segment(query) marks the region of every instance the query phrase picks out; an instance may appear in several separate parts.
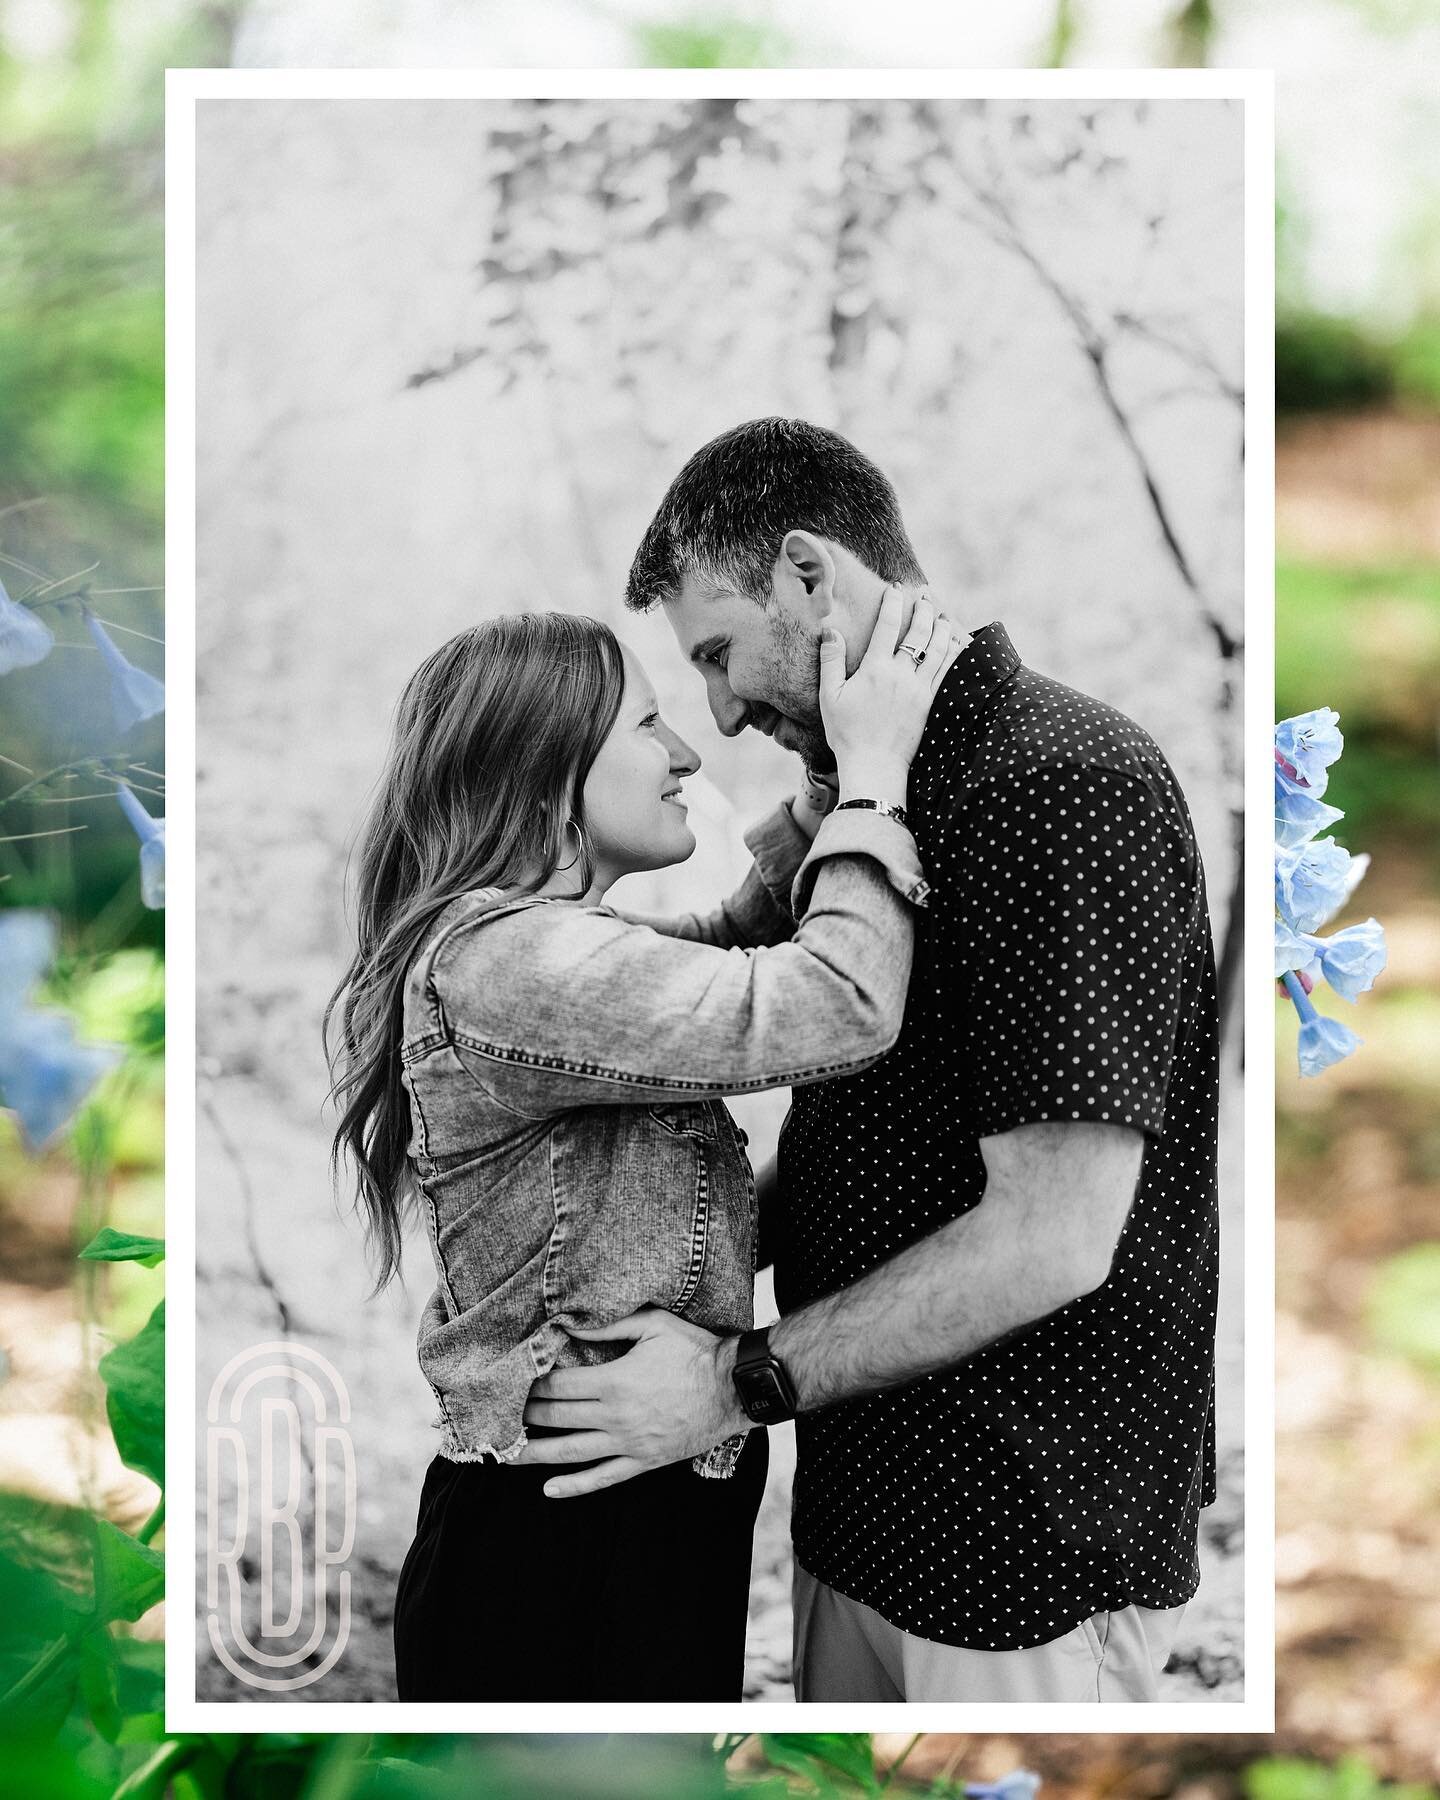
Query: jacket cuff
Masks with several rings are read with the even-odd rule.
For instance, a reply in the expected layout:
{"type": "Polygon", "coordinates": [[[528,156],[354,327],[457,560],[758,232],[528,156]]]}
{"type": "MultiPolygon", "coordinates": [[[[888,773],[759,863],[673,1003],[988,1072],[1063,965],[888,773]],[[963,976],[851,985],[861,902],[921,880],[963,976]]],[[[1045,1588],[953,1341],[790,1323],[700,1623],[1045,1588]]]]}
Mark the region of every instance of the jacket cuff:
{"type": "Polygon", "coordinates": [[[811,848],[811,841],[795,822],[790,809],[791,801],[782,802],[768,815],[745,832],[743,839],[754,860],[755,869],[770,898],[789,924],[796,916],[791,913],[791,891],[798,871],[811,848]]]}
{"type": "Polygon", "coordinates": [[[792,887],[791,906],[796,918],[801,918],[808,906],[820,863],[827,857],[838,854],[867,855],[879,863],[890,885],[905,899],[916,906],[929,906],[930,884],[926,881],[915,842],[908,828],[886,815],[857,808],[831,812],[822,822],[814,842],[800,866],[792,887]]]}

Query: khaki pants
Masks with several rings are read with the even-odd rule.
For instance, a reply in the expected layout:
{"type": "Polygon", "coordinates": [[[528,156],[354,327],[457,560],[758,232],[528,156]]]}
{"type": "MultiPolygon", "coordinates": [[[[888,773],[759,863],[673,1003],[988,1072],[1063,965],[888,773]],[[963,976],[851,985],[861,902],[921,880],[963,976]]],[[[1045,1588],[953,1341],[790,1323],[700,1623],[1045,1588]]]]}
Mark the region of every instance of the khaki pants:
{"type": "Polygon", "coordinates": [[[794,1577],[794,1682],[797,1701],[1108,1702],[1154,1701],[1157,1696],[1157,1678],[1166,1663],[1185,1607],[1154,1609],[1137,1606],[1096,1614],[1056,1640],[1033,1648],[991,1652],[959,1648],[929,1641],[892,1626],[872,1609],[813,1579],[796,1563],[794,1577]]]}

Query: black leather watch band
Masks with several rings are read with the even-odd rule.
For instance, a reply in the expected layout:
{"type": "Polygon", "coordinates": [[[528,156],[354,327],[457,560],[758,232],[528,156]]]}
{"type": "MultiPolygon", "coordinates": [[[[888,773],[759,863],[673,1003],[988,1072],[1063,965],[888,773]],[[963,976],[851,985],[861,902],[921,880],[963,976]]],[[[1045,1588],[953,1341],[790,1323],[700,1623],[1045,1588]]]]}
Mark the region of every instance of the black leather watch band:
{"type": "Polygon", "coordinates": [[[794,1417],[798,1407],[794,1386],[784,1365],[769,1349],[769,1326],[752,1330],[742,1335],[738,1343],[733,1371],[733,1380],[743,1409],[754,1422],[767,1425],[783,1422],[794,1417]]]}

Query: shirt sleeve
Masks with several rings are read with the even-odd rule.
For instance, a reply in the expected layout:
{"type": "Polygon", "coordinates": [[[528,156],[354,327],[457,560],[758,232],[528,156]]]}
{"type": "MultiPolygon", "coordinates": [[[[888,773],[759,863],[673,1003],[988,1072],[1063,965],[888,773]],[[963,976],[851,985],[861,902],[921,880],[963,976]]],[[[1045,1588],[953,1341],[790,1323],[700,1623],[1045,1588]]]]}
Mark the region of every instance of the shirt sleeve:
{"type": "Polygon", "coordinates": [[[860,808],[837,808],[825,817],[795,876],[789,907],[798,919],[807,910],[818,872],[825,858],[857,849],[877,859],[890,885],[912,905],[928,906],[929,885],[925,880],[915,840],[907,828],[886,828],[886,815],[860,808]]]}
{"type": "Polygon", "coordinates": [[[426,977],[439,1011],[440,1027],[493,1099],[525,1116],[538,1117],[576,1105],[683,1102],[820,1080],[874,1063],[894,1044],[902,1023],[913,950],[912,911],[886,877],[883,860],[902,826],[873,814],[865,827],[877,855],[852,850],[826,857],[806,917],[790,941],[746,951],[671,937],[603,910],[549,903],[462,923],[441,937],[426,977]]]}
{"type": "Polygon", "coordinates": [[[968,1107],[978,1136],[992,1135],[1041,1121],[1099,1121],[1159,1133],[1163,1124],[1183,995],[1187,943],[1197,926],[1198,861],[1185,825],[1138,781],[1095,768],[1062,766],[985,784],[950,822],[944,881],[954,884],[956,945],[955,1026],[963,1042],[968,1107]]]}
{"type": "Polygon", "coordinates": [[[780,943],[793,936],[796,926],[790,896],[795,877],[812,843],[796,823],[787,800],[745,833],[744,842],[755,860],[737,890],[711,912],[659,915],[624,908],[606,909],[627,922],[646,925],[663,934],[727,948],[747,948],[780,943]]]}

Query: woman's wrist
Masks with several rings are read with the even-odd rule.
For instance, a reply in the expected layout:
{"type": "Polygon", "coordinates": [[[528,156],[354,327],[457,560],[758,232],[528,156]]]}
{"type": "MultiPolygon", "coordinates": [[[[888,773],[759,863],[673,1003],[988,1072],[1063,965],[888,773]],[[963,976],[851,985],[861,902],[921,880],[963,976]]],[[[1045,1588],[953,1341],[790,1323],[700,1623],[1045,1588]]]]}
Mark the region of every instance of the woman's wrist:
{"type": "Polygon", "coordinates": [[[908,788],[909,763],[902,759],[869,757],[850,760],[840,771],[840,798],[842,802],[866,798],[901,807],[905,806],[908,788]]]}

